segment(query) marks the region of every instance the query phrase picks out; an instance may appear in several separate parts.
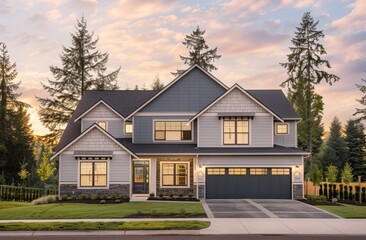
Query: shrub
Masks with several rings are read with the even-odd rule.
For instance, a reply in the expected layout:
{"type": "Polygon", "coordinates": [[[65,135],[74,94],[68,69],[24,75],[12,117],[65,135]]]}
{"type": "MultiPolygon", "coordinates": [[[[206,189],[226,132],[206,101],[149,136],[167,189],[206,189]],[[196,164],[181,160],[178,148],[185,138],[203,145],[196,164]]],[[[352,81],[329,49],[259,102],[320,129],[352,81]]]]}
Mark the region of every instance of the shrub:
{"type": "Polygon", "coordinates": [[[150,193],[149,197],[150,196],[151,197],[155,197],[155,194],[154,193],[150,193]]]}
{"type": "Polygon", "coordinates": [[[124,200],[126,198],[124,194],[121,194],[120,196],[120,200],[124,200]]]}
{"type": "Polygon", "coordinates": [[[169,195],[170,198],[173,198],[174,196],[173,192],[172,194],[171,192],[169,195]]]}
{"type": "Polygon", "coordinates": [[[338,199],[336,198],[332,198],[332,203],[337,203],[338,199]]]}
{"type": "Polygon", "coordinates": [[[338,192],[336,188],[338,186],[335,184],[333,184],[333,198],[338,198],[338,192]]]}
{"type": "Polygon", "coordinates": [[[164,196],[161,192],[159,195],[160,198],[163,198],[164,196]]]}
{"type": "Polygon", "coordinates": [[[97,200],[98,198],[98,194],[92,194],[91,199],[93,200],[97,200]]]}
{"type": "Polygon", "coordinates": [[[319,188],[320,186],[319,191],[319,195],[323,195],[323,187],[321,183],[320,185],[319,188]]]}
{"type": "Polygon", "coordinates": [[[39,205],[44,204],[53,203],[57,201],[57,196],[55,195],[47,195],[49,196],[44,196],[40,198],[36,199],[31,202],[32,205],[39,205]]]}
{"type": "Polygon", "coordinates": [[[100,201],[100,204],[105,204],[106,202],[106,200],[104,199],[100,201]]]}
{"type": "Polygon", "coordinates": [[[360,201],[360,186],[355,186],[355,201],[358,202],[360,201]]]}
{"type": "Polygon", "coordinates": [[[340,188],[339,191],[339,197],[342,201],[344,199],[343,190],[343,184],[340,184],[339,187],[340,188]]]}
{"type": "Polygon", "coordinates": [[[81,194],[80,197],[82,200],[86,200],[88,196],[87,194],[81,194]]]}
{"type": "Polygon", "coordinates": [[[183,198],[184,195],[181,193],[179,195],[180,198],[183,198]]]}
{"type": "Polygon", "coordinates": [[[62,195],[61,198],[62,201],[66,201],[68,199],[67,195],[62,195]]]}
{"type": "Polygon", "coordinates": [[[308,195],[307,197],[308,201],[315,202],[321,202],[326,200],[326,196],[322,195],[308,195]]]}
{"type": "Polygon", "coordinates": [[[104,193],[101,197],[102,200],[106,200],[107,199],[107,195],[105,194],[104,193]]]}
{"type": "Polygon", "coordinates": [[[115,199],[115,203],[120,203],[122,201],[119,199],[115,199]]]}
{"type": "Polygon", "coordinates": [[[193,197],[193,194],[190,194],[188,195],[190,199],[191,198],[193,197]]]}
{"type": "Polygon", "coordinates": [[[348,198],[351,202],[353,199],[353,187],[351,186],[349,186],[349,198],[348,198]]]}
{"type": "Polygon", "coordinates": [[[328,192],[327,188],[328,184],[326,183],[323,184],[324,188],[324,196],[328,197],[328,192]]]}
{"type": "Polygon", "coordinates": [[[71,199],[72,197],[72,200],[76,200],[77,198],[77,196],[76,195],[72,195],[71,199]]]}
{"type": "Polygon", "coordinates": [[[111,199],[114,200],[116,199],[116,194],[111,194],[111,199]]]}
{"type": "Polygon", "coordinates": [[[366,187],[362,187],[361,190],[361,199],[362,203],[366,203],[366,187]]]}
{"type": "Polygon", "coordinates": [[[348,200],[349,196],[348,191],[348,186],[344,186],[344,200],[348,200]]]}

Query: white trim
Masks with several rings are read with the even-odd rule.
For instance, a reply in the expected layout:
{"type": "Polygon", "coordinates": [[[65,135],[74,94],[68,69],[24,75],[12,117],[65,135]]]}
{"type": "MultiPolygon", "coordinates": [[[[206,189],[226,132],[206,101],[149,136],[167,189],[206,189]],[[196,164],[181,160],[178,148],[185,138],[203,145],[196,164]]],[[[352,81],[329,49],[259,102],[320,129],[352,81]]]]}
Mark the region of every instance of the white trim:
{"type": "Polygon", "coordinates": [[[297,131],[298,126],[298,122],[295,122],[295,132],[294,137],[295,139],[294,140],[296,149],[298,146],[298,129],[297,131]]]}
{"type": "Polygon", "coordinates": [[[248,144],[224,144],[224,126],[223,128],[224,123],[224,119],[222,118],[220,119],[221,129],[221,146],[219,147],[228,148],[244,148],[253,147],[251,143],[252,143],[252,133],[251,129],[252,123],[251,124],[252,119],[250,118],[248,118],[248,144]]]}
{"type": "Polygon", "coordinates": [[[274,131],[274,119],[272,115],[272,117],[271,124],[272,122],[271,126],[272,138],[272,146],[274,146],[274,134],[275,136],[274,131]]]}
{"type": "Polygon", "coordinates": [[[106,127],[105,128],[104,130],[108,132],[108,125],[109,125],[107,120],[98,120],[97,119],[96,124],[98,124],[98,126],[100,126],[99,123],[101,122],[105,122],[106,127]]]}
{"type": "Polygon", "coordinates": [[[135,124],[134,125],[135,122],[134,117],[136,116],[133,116],[132,119],[133,126],[132,135],[132,144],[136,143],[135,142],[134,140],[135,130],[134,128],[135,124]]]}
{"type": "Polygon", "coordinates": [[[193,156],[197,155],[202,156],[213,156],[217,155],[222,156],[268,156],[274,155],[272,156],[309,156],[309,153],[306,152],[302,153],[255,153],[198,153],[200,154],[192,153],[145,153],[138,153],[137,151],[136,155],[142,156],[146,156],[150,155],[155,156],[167,156],[171,155],[178,156],[193,156]]]}
{"type": "Polygon", "coordinates": [[[111,181],[108,183],[113,184],[130,184],[130,182],[126,181],[111,181]]]}
{"type": "Polygon", "coordinates": [[[215,77],[211,74],[199,66],[199,65],[196,64],[184,71],[184,73],[179,76],[172,81],[160,91],[147,101],[138,108],[124,119],[128,119],[133,116],[143,108],[159,96],[173,85],[182,78],[190,72],[195,68],[197,68],[199,69],[212,79],[215,81],[225,89],[228,90],[228,87],[215,77]]]}
{"type": "Polygon", "coordinates": [[[95,121],[110,121],[117,120],[121,120],[121,118],[108,118],[100,117],[98,118],[82,118],[82,120],[95,121]]]}
{"type": "Polygon", "coordinates": [[[78,170],[77,172],[78,174],[77,189],[109,189],[110,179],[110,161],[108,160],[77,160],[78,162],[78,170]],[[101,187],[92,187],[80,186],[80,177],[81,179],[80,172],[80,166],[82,162],[106,162],[107,164],[107,175],[106,184],[108,185],[101,187]]]}
{"type": "Polygon", "coordinates": [[[61,199],[61,190],[60,192],[61,188],[60,185],[61,181],[62,173],[61,175],[62,171],[61,156],[60,154],[59,159],[59,173],[58,180],[59,178],[58,191],[58,198],[61,199]]]}
{"type": "MultiPolygon", "coordinates": [[[[159,188],[167,189],[178,188],[180,189],[185,188],[190,188],[190,161],[160,161],[160,177],[159,188]],[[179,186],[175,185],[171,186],[163,186],[162,183],[162,177],[163,173],[162,168],[162,164],[188,164],[188,170],[187,168],[188,173],[187,176],[188,185],[186,186],[179,186]]],[[[173,170],[176,171],[176,169],[173,170]]]]}
{"type": "Polygon", "coordinates": [[[105,102],[102,100],[100,100],[91,107],[86,111],[74,120],[74,122],[78,121],[80,119],[88,113],[97,106],[102,103],[103,104],[118,116],[122,118],[124,121],[124,117],[115,110],[105,102]]]}
{"type": "Polygon", "coordinates": [[[260,102],[255,98],[251,95],[238,84],[236,83],[229,89],[214,101],[206,107],[203,109],[192,118],[188,121],[190,122],[196,119],[197,118],[218,102],[227,95],[233,90],[236,89],[238,89],[244,94],[259,105],[269,113],[274,116],[280,121],[283,122],[284,120],[277,115],[260,102]]]}
{"type": "Polygon", "coordinates": [[[281,136],[285,135],[289,135],[290,133],[290,128],[289,123],[284,122],[280,123],[279,122],[275,122],[275,135],[281,136]],[[277,133],[277,126],[280,125],[287,125],[287,133],[280,133],[282,134],[277,133]]]}
{"type": "Polygon", "coordinates": [[[137,113],[133,116],[193,116],[198,112],[142,112],[141,113],[137,113]]]}
{"type": "Polygon", "coordinates": [[[199,128],[200,130],[199,125],[199,119],[197,119],[197,128],[196,126],[197,132],[196,131],[197,137],[197,148],[201,147],[200,146],[199,137],[199,128]]]}
{"type": "Polygon", "coordinates": [[[114,138],[106,131],[96,124],[94,124],[86,130],[80,135],[71,142],[64,147],[53,155],[50,159],[50,160],[54,159],[57,155],[61,154],[62,152],[68,148],[85,135],[92,130],[96,128],[99,130],[108,137],[114,142],[127,152],[133,156],[137,158],[138,158],[134,153],[129,150],[123,145],[120,143],[114,138]]]}
{"type": "Polygon", "coordinates": [[[188,122],[188,119],[153,119],[152,126],[152,141],[155,143],[190,143],[194,142],[194,122],[190,123],[191,125],[191,140],[155,140],[155,122],[188,122]]]}

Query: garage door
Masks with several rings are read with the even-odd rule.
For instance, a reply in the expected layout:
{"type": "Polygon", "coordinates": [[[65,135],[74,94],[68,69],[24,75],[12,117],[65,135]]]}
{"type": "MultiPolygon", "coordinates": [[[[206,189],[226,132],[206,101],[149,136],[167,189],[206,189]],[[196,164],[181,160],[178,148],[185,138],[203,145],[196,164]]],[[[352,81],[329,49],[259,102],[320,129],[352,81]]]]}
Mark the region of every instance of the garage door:
{"type": "Polygon", "coordinates": [[[291,168],[206,168],[206,199],[237,199],[241,198],[264,199],[291,199],[291,168]]]}

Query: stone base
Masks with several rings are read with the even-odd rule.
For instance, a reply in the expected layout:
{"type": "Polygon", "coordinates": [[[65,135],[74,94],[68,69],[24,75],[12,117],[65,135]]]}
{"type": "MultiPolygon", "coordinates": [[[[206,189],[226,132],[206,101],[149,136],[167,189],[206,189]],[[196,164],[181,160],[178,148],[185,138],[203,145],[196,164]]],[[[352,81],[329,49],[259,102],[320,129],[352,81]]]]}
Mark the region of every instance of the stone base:
{"type": "Polygon", "coordinates": [[[198,198],[200,199],[204,199],[205,195],[205,185],[198,185],[198,198]]]}
{"type": "Polygon", "coordinates": [[[295,199],[299,199],[303,198],[303,184],[293,184],[293,198],[295,199]]]}
{"type": "Polygon", "coordinates": [[[109,189],[78,189],[76,184],[60,184],[60,195],[66,195],[70,198],[73,194],[78,196],[82,194],[87,194],[89,198],[90,196],[94,194],[98,194],[99,196],[105,194],[109,196],[112,194],[116,194],[117,197],[122,194],[123,194],[127,197],[131,196],[130,195],[130,185],[128,184],[111,184],[109,185],[109,189]]]}

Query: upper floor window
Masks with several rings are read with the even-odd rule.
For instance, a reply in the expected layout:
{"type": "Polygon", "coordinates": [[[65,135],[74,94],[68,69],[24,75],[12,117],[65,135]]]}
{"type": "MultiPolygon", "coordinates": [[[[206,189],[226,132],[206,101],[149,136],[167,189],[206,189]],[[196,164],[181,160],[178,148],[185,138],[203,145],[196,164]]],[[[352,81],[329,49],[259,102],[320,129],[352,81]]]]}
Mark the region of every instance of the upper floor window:
{"type": "Polygon", "coordinates": [[[223,121],[224,126],[223,129],[223,143],[226,145],[248,145],[249,143],[249,120],[247,119],[226,117],[223,121]]]}
{"type": "Polygon", "coordinates": [[[157,141],[188,141],[192,140],[192,126],[190,123],[181,121],[155,121],[154,131],[155,133],[153,138],[157,141]]]}
{"type": "Polygon", "coordinates": [[[80,187],[106,187],[107,185],[107,162],[80,162],[80,187]]]}
{"type": "Polygon", "coordinates": [[[125,122],[125,134],[132,134],[133,130],[133,127],[132,122],[125,122]]]}
{"type": "Polygon", "coordinates": [[[288,134],[288,124],[276,124],[276,134],[288,134]]]}
{"type": "Polygon", "coordinates": [[[96,123],[103,129],[107,131],[107,121],[97,121],[96,123]]]}

